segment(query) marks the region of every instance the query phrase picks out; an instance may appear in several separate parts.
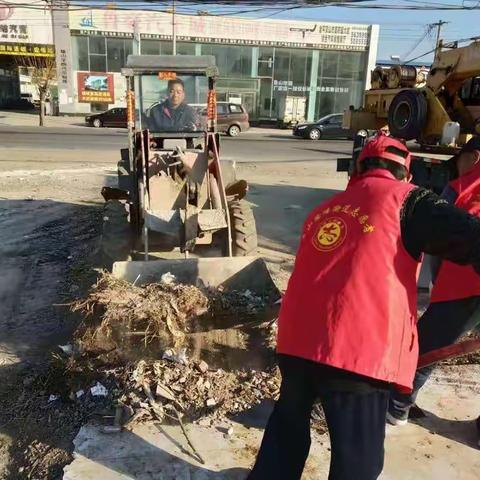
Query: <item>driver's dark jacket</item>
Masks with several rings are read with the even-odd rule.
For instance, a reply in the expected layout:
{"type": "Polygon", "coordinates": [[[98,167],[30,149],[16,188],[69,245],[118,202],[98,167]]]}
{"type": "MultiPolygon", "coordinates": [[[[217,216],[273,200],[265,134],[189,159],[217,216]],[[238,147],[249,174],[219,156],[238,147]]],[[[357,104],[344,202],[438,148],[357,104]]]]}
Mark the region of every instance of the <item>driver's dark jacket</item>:
{"type": "Polygon", "coordinates": [[[194,131],[197,129],[198,117],[194,109],[184,102],[176,108],[172,107],[170,102],[168,99],[163,102],[152,107],[149,112],[147,119],[148,128],[152,131],[161,132],[171,132],[194,131]]]}

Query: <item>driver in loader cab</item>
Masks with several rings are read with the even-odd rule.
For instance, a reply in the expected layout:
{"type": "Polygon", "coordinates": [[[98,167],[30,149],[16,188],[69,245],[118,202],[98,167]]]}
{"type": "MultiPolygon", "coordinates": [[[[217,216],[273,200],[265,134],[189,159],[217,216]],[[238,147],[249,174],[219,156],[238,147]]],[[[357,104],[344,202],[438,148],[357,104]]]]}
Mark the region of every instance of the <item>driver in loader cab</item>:
{"type": "Polygon", "coordinates": [[[158,132],[192,132],[197,130],[198,118],[196,111],[185,102],[185,88],[184,83],[180,78],[168,81],[168,98],[161,103],[155,105],[150,109],[148,121],[148,127],[151,131],[158,132]]]}
{"type": "Polygon", "coordinates": [[[255,465],[248,480],[300,480],[310,448],[310,418],[314,401],[321,400],[331,440],[331,458],[329,480],[376,480],[383,470],[386,415],[390,389],[393,385],[405,392],[411,391],[418,358],[417,333],[417,280],[420,261],[424,252],[458,263],[471,265],[480,273],[480,220],[441,199],[431,191],[409,184],[411,155],[406,146],[396,139],[380,134],[366,144],[359,156],[356,175],[344,191],[314,209],[305,222],[293,272],[283,299],[278,324],[277,350],[282,380],[279,398],[269,419],[255,465]]]}

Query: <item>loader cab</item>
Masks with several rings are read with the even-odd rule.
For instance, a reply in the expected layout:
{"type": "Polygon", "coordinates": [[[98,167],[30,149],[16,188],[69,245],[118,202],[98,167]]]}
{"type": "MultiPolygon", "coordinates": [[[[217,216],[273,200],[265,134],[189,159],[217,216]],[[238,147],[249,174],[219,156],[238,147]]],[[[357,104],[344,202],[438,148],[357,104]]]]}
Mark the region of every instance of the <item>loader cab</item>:
{"type": "Polygon", "coordinates": [[[199,115],[197,110],[191,105],[202,102],[206,103],[208,94],[207,78],[190,75],[177,76],[174,72],[160,72],[160,75],[149,75],[138,78],[139,89],[143,93],[136,96],[136,105],[138,105],[137,120],[137,127],[140,131],[147,127],[153,134],[176,133],[193,133],[206,131],[207,126],[203,116],[199,115]],[[159,76],[169,76],[169,79],[160,79],[159,76]]]}
{"type": "Polygon", "coordinates": [[[194,105],[215,103],[214,89],[218,71],[215,65],[215,59],[211,56],[198,57],[194,56],[159,56],[147,55],[135,56],[128,56],[127,67],[121,71],[127,80],[127,105],[130,109],[129,117],[132,136],[135,137],[139,132],[148,131],[152,147],[162,149],[169,148],[176,143],[181,146],[186,144],[187,148],[195,148],[203,144],[208,133],[216,133],[216,115],[212,106],[208,109],[213,114],[209,116],[202,115],[194,105]]]}

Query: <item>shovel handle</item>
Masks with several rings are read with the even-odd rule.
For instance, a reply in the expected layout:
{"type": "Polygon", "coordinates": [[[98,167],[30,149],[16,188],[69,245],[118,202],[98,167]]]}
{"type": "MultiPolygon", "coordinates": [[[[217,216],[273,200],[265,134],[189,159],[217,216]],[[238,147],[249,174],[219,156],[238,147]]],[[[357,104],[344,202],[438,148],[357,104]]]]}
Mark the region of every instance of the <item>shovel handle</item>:
{"type": "Polygon", "coordinates": [[[480,351],[480,338],[475,338],[477,339],[468,340],[455,344],[450,345],[424,354],[419,357],[418,368],[426,367],[447,359],[461,356],[478,351],[480,351]]]}

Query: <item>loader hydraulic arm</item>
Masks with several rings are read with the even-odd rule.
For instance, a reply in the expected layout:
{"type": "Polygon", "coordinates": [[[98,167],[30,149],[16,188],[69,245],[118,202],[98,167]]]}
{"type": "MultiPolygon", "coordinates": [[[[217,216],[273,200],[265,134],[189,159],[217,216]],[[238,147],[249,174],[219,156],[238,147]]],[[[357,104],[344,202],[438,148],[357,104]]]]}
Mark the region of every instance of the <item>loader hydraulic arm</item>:
{"type": "Polygon", "coordinates": [[[474,39],[474,42],[464,47],[457,47],[457,44],[444,44],[440,42],[427,82],[427,85],[436,95],[444,86],[450,95],[458,91],[464,81],[472,77],[480,75],[480,39],[474,39]]]}

